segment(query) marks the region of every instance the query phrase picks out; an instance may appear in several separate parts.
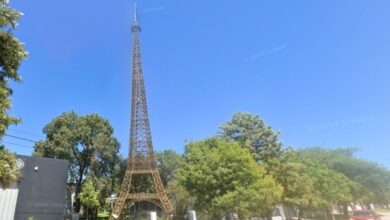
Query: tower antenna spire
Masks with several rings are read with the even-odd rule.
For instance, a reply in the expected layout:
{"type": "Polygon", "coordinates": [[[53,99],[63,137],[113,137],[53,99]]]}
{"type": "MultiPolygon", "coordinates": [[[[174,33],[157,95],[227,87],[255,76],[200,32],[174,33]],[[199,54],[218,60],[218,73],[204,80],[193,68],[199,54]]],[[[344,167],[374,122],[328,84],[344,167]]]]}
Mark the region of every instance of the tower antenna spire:
{"type": "Polygon", "coordinates": [[[135,32],[139,32],[141,29],[137,21],[137,14],[136,1],[134,0],[133,9],[133,18],[134,20],[132,25],[131,26],[133,34],[135,32]]]}
{"type": "Polygon", "coordinates": [[[134,12],[134,23],[137,23],[137,12],[136,3],[134,0],[134,6],[133,4],[134,10],[133,8],[134,12]]]}

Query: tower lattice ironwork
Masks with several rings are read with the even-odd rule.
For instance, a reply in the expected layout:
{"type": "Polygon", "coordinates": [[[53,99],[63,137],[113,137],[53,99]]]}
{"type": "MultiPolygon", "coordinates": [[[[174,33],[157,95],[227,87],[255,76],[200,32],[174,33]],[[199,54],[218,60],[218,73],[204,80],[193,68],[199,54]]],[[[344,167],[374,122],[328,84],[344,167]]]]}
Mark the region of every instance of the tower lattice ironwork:
{"type": "Polygon", "coordinates": [[[140,25],[138,24],[135,10],[134,15],[134,21],[131,27],[133,39],[132,76],[131,120],[130,124],[129,153],[126,172],[122,184],[121,191],[115,203],[110,220],[116,219],[120,217],[129,202],[150,202],[160,207],[165,214],[173,214],[173,208],[165,192],[157,167],[156,155],[154,154],[150,127],[148,113],[141,56],[139,38],[139,34],[141,30],[140,25]],[[146,177],[151,179],[149,187],[138,187],[139,182],[134,180],[146,177]]]}

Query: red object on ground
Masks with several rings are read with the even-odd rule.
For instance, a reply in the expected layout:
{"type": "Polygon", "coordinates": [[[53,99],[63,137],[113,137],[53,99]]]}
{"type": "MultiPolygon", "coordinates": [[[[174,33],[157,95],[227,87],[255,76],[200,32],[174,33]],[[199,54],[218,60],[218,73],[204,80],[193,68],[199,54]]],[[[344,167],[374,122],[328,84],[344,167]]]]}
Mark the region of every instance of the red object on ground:
{"type": "Polygon", "coordinates": [[[371,210],[357,210],[352,213],[351,220],[381,220],[381,216],[377,214],[371,210]]]}

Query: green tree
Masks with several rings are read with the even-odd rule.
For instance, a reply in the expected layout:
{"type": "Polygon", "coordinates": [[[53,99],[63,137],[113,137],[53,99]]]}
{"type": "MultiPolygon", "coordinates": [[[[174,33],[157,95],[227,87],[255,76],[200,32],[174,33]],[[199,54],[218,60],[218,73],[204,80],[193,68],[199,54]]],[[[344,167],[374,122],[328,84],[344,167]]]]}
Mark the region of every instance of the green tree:
{"type": "Polygon", "coordinates": [[[9,7],[9,0],[0,0],[0,139],[1,139],[9,125],[15,124],[21,120],[15,117],[8,114],[7,112],[11,107],[11,101],[9,97],[12,93],[12,89],[9,87],[8,80],[11,80],[19,82],[21,78],[17,72],[23,60],[27,57],[27,53],[24,49],[23,45],[13,34],[13,30],[15,30],[17,26],[17,22],[22,14],[19,12],[9,7]]]}
{"type": "Polygon", "coordinates": [[[92,212],[96,212],[99,205],[100,204],[99,199],[100,195],[100,191],[95,188],[91,180],[87,180],[82,186],[82,189],[78,197],[79,198],[81,203],[85,206],[86,210],[86,216],[89,220],[91,216],[95,216],[96,213],[90,213],[92,212]]]}
{"type": "Polygon", "coordinates": [[[232,213],[237,213],[241,219],[247,219],[250,217],[255,215],[260,216],[268,215],[269,210],[273,210],[277,202],[281,198],[282,192],[282,187],[277,185],[273,177],[268,175],[263,177],[262,179],[258,179],[250,185],[246,186],[237,185],[235,189],[227,192],[221,196],[215,198],[214,205],[214,210],[221,215],[226,214],[226,210],[232,213]]]}
{"type": "Polygon", "coordinates": [[[285,151],[281,157],[274,159],[270,160],[266,165],[269,172],[272,176],[274,176],[278,183],[283,186],[283,193],[281,203],[295,207],[299,208],[301,210],[308,208],[310,205],[310,203],[313,199],[315,191],[314,184],[315,180],[310,174],[306,165],[299,160],[297,160],[292,156],[294,152],[290,151],[285,151]]]}
{"type": "Polygon", "coordinates": [[[5,188],[9,187],[12,183],[18,180],[20,174],[18,169],[17,168],[16,163],[16,159],[15,155],[7,150],[0,146],[0,186],[1,188],[5,188]]]}
{"type": "MultiPolygon", "coordinates": [[[[10,125],[18,123],[21,120],[8,114],[8,111],[11,107],[10,95],[12,94],[12,90],[7,82],[10,80],[18,82],[20,81],[20,76],[17,72],[23,60],[27,57],[27,53],[24,49],[22,43],[13,35],[13,31],[17,28],[17,22],[22,14],[19,12],[9,7],[9,1],[5,0],[0,0],[0,140],[2,139],[7,129],[10,125]]],[[[16,159],[13,154],[6,150],[0,144],[0,185],[3,187],[8,187],[13,182],[17,180],[19,173],[16,167],[16,159]]]]}
{"type": "Polygon", "coordinates": [[[179,182],[177,177],[176,172],[183,163],[183,156],[179,154],[172,150],[166,150],[157,153],[157,164],[159,171],[160,175],[175,212],[174,219],[181,220],[188,210],[193,206],[194,200],[192,196],[188,192],[179,182]]]}
{"type": "Polygon", "coordinates": [[[167,186],[169,182],[173,180],[175,175],[176,171],[182,163],[183,161],[183,157],[172,150],[165,150],[157,153],[157,164],[162,181],[165,187],[166,186],[167,186]]]}
{"type": "Polygon", "coordinates": [[[348,206],[350,202],[364,204],[368,206],[372,203],[388,205],[390,203],[390,199],[387,193],[390,187],[390,171],[387,169],[375,163],[356,158],[354,155],[358,149],[354,148],[324,149],[325,148],[315,147],[317,148],[312,148],[300,150],[299,153],[302,157],[312,160],[318,161],[320,163],[324,164],[331,169],[348,177],[348,184],[352,198],[348,201],[342,201],[340,202],[344,210],[344,218],[349,220],[348,211],[348,206]]]}
{"type": "Polygon", "coordinates": [[[169,182],[168,183],[166,187],[166,191],[174,209],[175,213],[174,217],[172,218],[175,220],[182,220],[184,215],[186,215],[187,211],[191,209],[193,206],[194,202],[194,198],[184,187],[178,180],[179,179],[175,178],[169,182]]]}
{"type": "Polygon", "coordinates": [[[308,164],[309,173],[314,179],[314,187],[316,190],[310,205],[314,208],[329,208],[337,203],[351,200],[350,193],[349,183],[349,179],[342,174],[334,171],[321,164],[313,163],[308,164]]]}
{"type": "Polygon", "coordinates": [[[194,196],[194,206],[199,210],[209,212],[215,218],[220,217],[229,212],[235,212],[242,218],[273,208],[276,202],[280,200],[282,189],[274,180],[271,176],[266,174],[264,167],[256,163],[248,150],[243,148],[237,143],[220,140],[214,138],[190,143],[186,146],[183,165],[178,169],[178,178],[180,182],[189,193],[194,196]]]}
{"type": "MultiPolygon", "coordinates": [[[[75,186],[76,199],[81,190],[81,186],[88,175],[95,183],[100,191],[104,192],[107,197],[112,190],[112,183],[108,180],[113,177],[119,146],[117,139],[113,135],[113,129],[107,120],[102,118],[96,114],[91,114],[83,116],[79,116],[74,112],[67,112],[55,118],[48,124],[44,127],[43,131],[46,135],[46,140],[37,142],[35,146],[35,155],[45,157],[63,159],[70,161],[69,177],[69,182],[75,186]]],[[[77,198],[75,209],[77,213],[80,209],[80,200],[77,198]]]]}
{"type": "Polygon", "coordinates": [[[333,205],[346,203],[352,200],[352,190],[356,187],[355,183],[343,174],[329,168],[323,161],[310,158],[290,149],[285,151],[281,157],[270,161],[267,164],[269,172],[274,176],[278,182],[283,185],[284,191],[282,202],[285,204],[299,208],[300,212],[298,217],[303,218],[302,213],[308,209],[318,209],[327,210],[330,215],[332,214],[331,209],[333,205]]]}
{"type": "Polygon", "coordinates": [[[339,149],[310,148],[310,149],[299,150],[299,153],[302,157],[320,162],[326,165],[331,169],[344,175],[354,182],[350,186],[352,194],[352,201],[367,204],[371,203],[386,204],[390,201],[386,197],[386,193],[390,185],[390,171],[387,169],[375,163],[356,158],[353,154],[358,150],[353,148],[339,149]]]}
{"type": "Polygon", "coordinates": [[[116,158],[113,164],[114,164],[113,173],[111,180],[111,188],[113,189],[113,193],[119,194],[124,176],[127,168],[127,159],[126,159],[120,155],[117,157],[116,155],[115,158],[116,158]]]}
{"type": "Polygon", "coordinates": [[[266,125],[264,121],[257,115],[252,115],[251,113],[243,112],[237,112],[233,114],[232,119],[220,127],[219,137],[225,140],[230,141],[238,142],[243,146],[249,149],[257,162],[266,162],[269,160],[280,156],[282,144],[279,140],[279,133],[274,131],[273,131],[272,127],[266,125]]]}

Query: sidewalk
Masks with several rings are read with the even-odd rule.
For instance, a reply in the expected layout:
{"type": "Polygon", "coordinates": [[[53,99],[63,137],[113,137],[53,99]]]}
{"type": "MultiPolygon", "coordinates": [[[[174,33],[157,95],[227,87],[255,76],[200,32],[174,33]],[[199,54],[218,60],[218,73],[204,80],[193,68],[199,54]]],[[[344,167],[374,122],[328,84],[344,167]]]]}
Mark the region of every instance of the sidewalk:
{"type": "Polygon", "coordinates": [[[382,215],[381,220],[390,220],[390,212],[376,212],[381,215],[382,215]]]}

